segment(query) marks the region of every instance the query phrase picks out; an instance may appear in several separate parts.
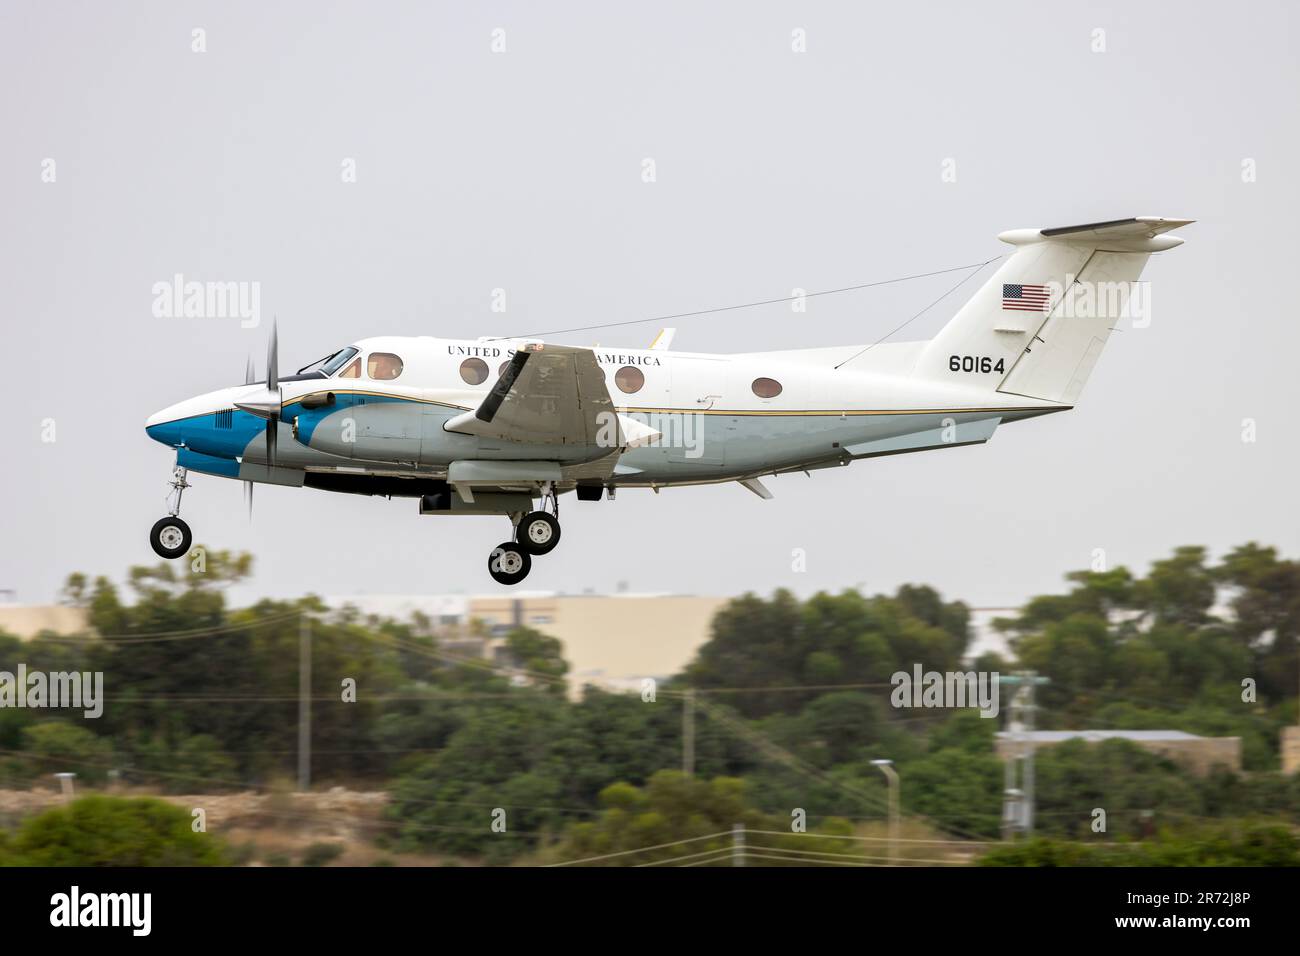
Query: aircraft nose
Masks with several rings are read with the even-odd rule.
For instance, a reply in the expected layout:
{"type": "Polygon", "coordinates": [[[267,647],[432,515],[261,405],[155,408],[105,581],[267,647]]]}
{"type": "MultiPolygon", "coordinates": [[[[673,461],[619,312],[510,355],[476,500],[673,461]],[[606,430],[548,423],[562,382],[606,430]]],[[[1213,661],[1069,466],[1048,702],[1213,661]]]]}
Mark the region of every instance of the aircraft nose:
{"type": "Polygon", "coordinates": [[[145,428],[147,435],[158,442],[171,446],[179,446],[182,442],[180,424],[181,416],[178,405],[173,405],[154,413],[146,419],[145,428]]]}

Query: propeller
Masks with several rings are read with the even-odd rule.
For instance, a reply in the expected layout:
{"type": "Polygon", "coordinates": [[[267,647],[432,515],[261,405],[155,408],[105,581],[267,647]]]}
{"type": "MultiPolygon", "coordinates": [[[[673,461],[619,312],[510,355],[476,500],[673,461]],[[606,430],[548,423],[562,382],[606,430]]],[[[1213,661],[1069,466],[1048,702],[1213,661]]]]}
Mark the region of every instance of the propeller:
{"type": "Polygon", "coordinates": [[[266,426],[266,449],[268,466],[274,467],[276,460],[276,443],[282,398],[278,382],[278,342],[277,323],[274,317],[268,345],[267,362],[267,392],[274,395],[275,413],[273,417],[268,418],[266,426]]]}
{"type": "MultiPolygon", "coordinates": [[[[243,401],[235,402],[236,407],[266,420],[265,433],[267,466],[275,466],[278,428],[282,406],[282,396],[278,381],[278,336],[276,323],[274,319],[268,343],[266,387],[262,394],[249,396],[243,401]]],[[[251,356],[246,367],[246,384],[251,384],[254,376],[251,356]]],[[[251,507],[251,487],[247,496],[251,507]]]]}

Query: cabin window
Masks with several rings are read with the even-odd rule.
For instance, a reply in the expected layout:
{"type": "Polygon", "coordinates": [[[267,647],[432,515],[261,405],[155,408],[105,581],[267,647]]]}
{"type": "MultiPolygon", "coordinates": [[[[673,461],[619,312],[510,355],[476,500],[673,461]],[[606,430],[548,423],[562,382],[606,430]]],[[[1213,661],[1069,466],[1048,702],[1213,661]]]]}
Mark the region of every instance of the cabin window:
{"type": "Polygon", "coordinates": [[[754,380],[751,387],[753,392],[757,397],[765,399],[774,398],[781,394],[783,389],[781,384],[774,379],[765,377],[759,377],[754,380]]]}
{"type": "Polygon", "coordinates": [[[498,371],[498,378],[502,377],[511,364],[511,360],[507,360],[500,365],[498,371]]]}
{"type": "Polygon", "coordinates": [[[403,360],[395,354],[391,353],[376,352],[369,355],[367,361],[367,373],[371,379],[384,381],[396,379],[402,372],[404,365],[403,360]]]}
{"type": "Polygon", "coordinates": [[[470,385],[477,385],[482,383],[487,379],[489,372],[487,364],[481,358],[468,358],[460,364],[460,374],[463,380],[470,385]]]}
{"type": "Polygon", "coordinates": [[[638,392],[644,385],[644,374],[640,369],[633,366],[623,366],[615,373],[615,383],[622,392],[629,394],[638,392]]]}
{"type": "Polygon", "coordinates": [[[361,359],[357,358],[337,376],[340,378],[347,378],[354,379],[360,377],[361,359]]]}

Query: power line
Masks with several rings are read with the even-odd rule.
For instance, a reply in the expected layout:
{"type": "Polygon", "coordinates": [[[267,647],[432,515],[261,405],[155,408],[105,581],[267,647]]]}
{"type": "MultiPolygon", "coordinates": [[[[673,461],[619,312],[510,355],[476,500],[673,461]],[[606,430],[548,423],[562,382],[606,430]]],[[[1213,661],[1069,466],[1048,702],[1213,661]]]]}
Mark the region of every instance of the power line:
{"type": "Polygon", "coordinates": [[[139,634],[101,635],[55,635],[42,639],[53,643],[82,643],[96,645],[115,646],[129,644],[156,643],[184,640],[189,640],[245,630],[295,619],[303,612],[295,610],[277,615],[241,622],[229,622],[222,625],[198,629],[158,632],[139,634]]]}
{"type": "Polygon", "coordinates": [[[559,863],[548,864],[549,867],[560,867],[600,861],[696,842],[723,837],[731,836],[731,831],[722,831],[722,832],[683,839],[645,847],[595,856],[559,863]]]}
{"type": "Polygon", "coordinates": [[[491,337],[488,341],[502,341],[512,339],[557,335],[673,320],[780,303],[877,287],[969,269],[987,264],[988,260],[983,263],[971,264],[905,276],[791,296],[761,300],[726,306],[631,320],[508,336],[491,337]]]}
{"type": "Polygon", "coordinates": [[[853,355],[833,367],[836,370],[863,354],[901,330],[928,311],[963,285],[981,271],[986,265],[1003,257],[999,255],[974,266],[963,267],[973,269],[970,273],[928,305],[891,331],[876,341],[868,345],[853,355]]]}

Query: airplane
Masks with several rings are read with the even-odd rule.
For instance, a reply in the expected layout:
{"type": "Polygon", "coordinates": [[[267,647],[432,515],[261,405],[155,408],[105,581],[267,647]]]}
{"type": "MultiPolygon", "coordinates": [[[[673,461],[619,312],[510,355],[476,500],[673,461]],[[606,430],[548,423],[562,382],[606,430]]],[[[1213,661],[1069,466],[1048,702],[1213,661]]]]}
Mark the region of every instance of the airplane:
{"type": "Polygon", "coordinates": [[[255,483],[417,499],[419,515],[497,515],[511,520],[511,538],[489,552],[488,572],[500,585],[517,585],[560,540],[559,498],[571,490],[579,501],[614,500],[617,490],[736,482],[763,499],[772,498],[762,477],[845,466],[872,457],[986,443],[998,426],[1074,408],[1118,316],[1110,309],[1072,310],[1072,293],[1107,283],[1130,289],[1152,253],[1177,247],[1183,240],[1164,234],[1193,220],[1138,217],[1055,228],[1012,230],[998,236],[1015,249],[932,340],[715,355],[670,350],[674,330],[664,329],[648,349],[577,347],[528,338],[445,339],[427,336],[362,338],[288,375],[279,375],[276,330],[269,335],[266,379],[255,382],[250,359],[243,384],[203,394],[165,408],[146,419],[147,436],[176,450],[167,515],[152,526],[149,541],[157,554],[170,560],[189,553],[193,534],[178,512],[190,471],[244,481],[250,505],[255,483]]]}

